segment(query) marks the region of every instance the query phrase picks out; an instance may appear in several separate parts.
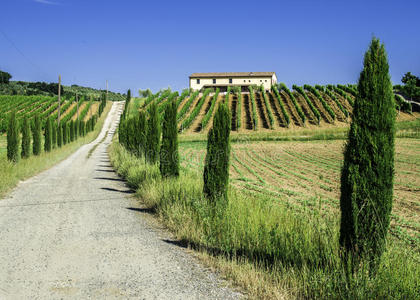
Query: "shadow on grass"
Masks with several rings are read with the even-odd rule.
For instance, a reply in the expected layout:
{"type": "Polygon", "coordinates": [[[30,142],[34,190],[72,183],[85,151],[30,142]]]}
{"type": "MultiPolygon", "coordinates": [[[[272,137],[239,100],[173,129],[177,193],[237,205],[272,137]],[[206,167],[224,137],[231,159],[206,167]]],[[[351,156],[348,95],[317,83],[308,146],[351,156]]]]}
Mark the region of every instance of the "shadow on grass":
{"type": "Polygon", "coordinates": [[[157,211],[153,208],[142,208],[130,207],[126,207],[126,209],[138,212],[152,214],[156,212],[157,211]]]}
{"type": "Polygon", "coordinates": [[[126,181],[120,178],[116,178],[100,177],[95,177],[93,179],[102,180],[115,181],[124,182],[126,181]]]}

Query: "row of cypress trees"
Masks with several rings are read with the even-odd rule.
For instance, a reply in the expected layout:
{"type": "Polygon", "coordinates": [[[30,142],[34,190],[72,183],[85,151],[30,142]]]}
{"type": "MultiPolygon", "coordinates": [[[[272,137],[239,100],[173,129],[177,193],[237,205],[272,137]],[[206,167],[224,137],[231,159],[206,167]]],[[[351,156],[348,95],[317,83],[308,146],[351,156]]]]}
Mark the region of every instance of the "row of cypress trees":
{"type": "MultiPolygon", "coordinates": [[[[177,123],[177,104],[176,99],[171,99],[165,108],[162,119],[158,111],[157,103],[153,102],[146,111],[141,111],[138,116],[126,120],[126,114],[123,114],[119,129],[119,142],[128,150],[139,157],[144,157],[145,161],[152,164],[159,163],[159,167],[162,177],[179,176],[178,130],[177,123]]],[[[217,199],[227,199],[227,193],[229,178],[229,168],[230,146],[229,140],[231,121],[230,111],[227,103],[220,104],[213,120],[213,125],[208,134],[207,152],[203,176],[204,182],[204,186],[203,190],[206,197],[212,201],[217,201],[217,199]]],[[[124,111],[128,111],[127,102],[124,111]]]]}
{"type": "Polygon", "coordinates": [[[31,122],[26,116],[21,124],[21,126],[17,120],[15,112],[12,112],[9,119],[7,134],[7,157],[9,161],[18,162],[20,158],[27,158],[32,155],[40,155],[42,151],[42,136],[44,136],[44,151],[49,152],[53,149],[74,141],[79,137],[84,136],[89,132],[93,130],[99,115],[94,115],[86,122],[79,120],[59,123],[60,125],[52,121],[50,116],[45,123],[44,131],[42,134],[42,123],[39,114],[36,114],[31,122]],[[19,153],[19,147],[21,141],[21,150],[19,153]]]}

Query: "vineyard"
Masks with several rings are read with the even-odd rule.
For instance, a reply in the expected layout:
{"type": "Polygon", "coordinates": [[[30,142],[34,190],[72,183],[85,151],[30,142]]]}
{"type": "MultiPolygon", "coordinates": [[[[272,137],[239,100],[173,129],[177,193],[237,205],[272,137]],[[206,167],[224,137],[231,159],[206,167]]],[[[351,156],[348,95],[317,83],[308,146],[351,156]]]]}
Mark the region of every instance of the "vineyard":
{"type": "MultiPolygon", "coordinates": [[[[58,101],[57,97],[41,96],[0,96],[0,133],[6,133],[9,117],[12,112],[15,112],[17,120],[21,123],[25,117],[32,121],[37,114],[43,122],[42,126],[44,129],[45,123],[47,118],[51,118],[51,121],[57,121],[59,113],[58,108],[58,101]]],[[[60,108],[60,122],[66,123],[72,120],[74,121],[78,119],[86,122],[98,112],[99,107],[98,102],[91,99],[89,100],[82,96],[77,102],[75,98],[61,99],[60,108]]]]}
{"type": "MultiPolygon", "coordinates": [[[[260,142],[234,143],[232,147],[230,173],[230,184],[245,193],[256,195],[264,195],[276,202],[294,210],[307,214],[314,209],[320,208],[324,218],[338,221],[335,217],[339,212],[340,174],[343,158],[342,150],[344,141],[313,141],[304,143],[296,142],[277,143],[273,142],[260,142]]],[[[420,251],[420,209],[419,205],[420,179],[418,175],[420,170],[420,141],[411,139],[398,139],[396,146],[396,177],[394,191],[395,202],[391,219],[391,234],[417,251],[420,251]]],[[[186,171],[194,171],[199,175],[203,172],[206,147],[205,142],[184,142],[180,144],[181,167],[186,171]]]]}
{"type": "MultiPolygon", "coordinates": [[[[234,87],[229,88],[228,93],[219,93],[219,89],[215,91],[210,89],[199,91],[184,90],[181,95],[168,89],[150,95],[144,99],[140,106],[137,101],[130,105],[131,112],[146,109],[152,103],[156,103],[161,114],[167,102],[173,98],[177,98],[178,111],[177,118],[180,133],[194,133],[207,132],[214,113],[221,102],[227,102],[231,112],[232,120],[231,131],[244,133],[256,131],[265,132],[288,129],[327,127],[342,127],[347,125],[351,118],[355,98],[357,91],[353,85],[332,85],[322,86],[318,85],[312,86],[308,85],[300,86],[293,85],[293,90],[289,89],[284,83],[273,86],[272,91],[266,91],[260,87],[250,87],[249,92],[244,93],[234,87]]],[[[411,108],[400,96],[396,95],[396,108],[399,112],[399,118],[404,119],[411,118],[411,108]]]]}

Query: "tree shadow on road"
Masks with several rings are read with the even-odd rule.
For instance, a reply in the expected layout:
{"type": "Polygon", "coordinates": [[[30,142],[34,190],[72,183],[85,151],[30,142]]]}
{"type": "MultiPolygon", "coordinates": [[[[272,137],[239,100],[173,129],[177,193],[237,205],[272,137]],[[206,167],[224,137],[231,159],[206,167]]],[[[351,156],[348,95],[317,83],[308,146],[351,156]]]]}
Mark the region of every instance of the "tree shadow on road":
{"type": "Polygon", "coordinates": [[[112,188],[104,187],[100,188],[103,190],[116,192],[130,194],[134,194],[135,192],[135,191],[130,189],[128,190],[120,190],[112,188]]]}

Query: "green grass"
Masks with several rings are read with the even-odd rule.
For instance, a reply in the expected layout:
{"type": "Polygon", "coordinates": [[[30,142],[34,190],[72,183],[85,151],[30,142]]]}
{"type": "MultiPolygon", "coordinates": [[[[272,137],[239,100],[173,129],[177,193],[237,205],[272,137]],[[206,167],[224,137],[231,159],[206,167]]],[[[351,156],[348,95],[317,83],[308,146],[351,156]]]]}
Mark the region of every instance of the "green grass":
{"type": "MultiPolygon", "coordinates": [[[[322,197],[301,198],[301,207],[288,202],[288,197],[283,194],[283,201],[273,201],[272,192],[266,192],[262,183],[246,183],[254,187],[254,191],[239,190],[230,185],[228,205],[213,206],[202,195],[202,173],[183,168],[179,178],[160,179],[158,166],[145,164],[143,159],[139,159],[130,154],[115,141],[109,150],[112,163],[121,176],[127,179],[130,186],[137,190],[137,196],[146,207],[152,209],[166,226],[175,233],[177,239],[183,241],[199,252],[207,263],[220,269],[229,278],[238,285],[246,289],[251,298],[270,298],[367,299],[375,298],[418,299],[420,295],[418,287],[420,283],[420,254],[390,235],[387,244],[387,248],[375,277],[367,277],[363,265],[361,271],[348,279],[340,259],[340,250],[338,244],[339,214],[323,214],[323,207],[329,200],[322,197]]],[[[202,142],[188,144],[193,152],[201,146],[202,142]]],[[[329,164],[328,159],[318,159],[319,163],[325,166],[329,164]]],[[[251,164],[251,159],[242,164],[251,164]]],[[[195,159],[201,160],[200,154],[195,159]]],[[[247,167],[255,171],[255,167],[247,167]]]]}
{"type": "Polygon", "coordinates": [[[75,141],[67,144],[60,148],[53,149],[50,153],[43,152],[38,156],[32,156],[27,159],[22,159],[16,164],[10,163],[6,157],[6,137],[1,135],[0,140],[0,197],[2,197],[14,187],[20,180],[24,180],[36,174],[53,166],[66,158],[81,146],[94,140],[98,135],[102,128],[105,119],[111,107],[110,103],[108,103],[101,117],[96,124],[94,131],[88,133],[85,137],[81,137],[75,141]]]}

